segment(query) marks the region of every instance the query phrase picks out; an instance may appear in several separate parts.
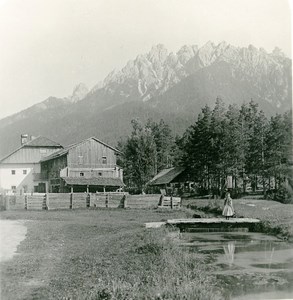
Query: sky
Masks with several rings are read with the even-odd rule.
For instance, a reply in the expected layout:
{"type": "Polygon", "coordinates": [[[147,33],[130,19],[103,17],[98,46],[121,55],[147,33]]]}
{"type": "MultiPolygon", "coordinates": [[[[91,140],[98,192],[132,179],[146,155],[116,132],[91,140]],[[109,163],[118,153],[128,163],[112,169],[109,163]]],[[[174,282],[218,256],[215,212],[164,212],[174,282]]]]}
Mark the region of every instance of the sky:
{"type": "Polygon", "coordinates": [[[164,44],[169,51],[177,52],[183,45],[203,45],[209,41],[216,43],[225,41],[235,46],[246,47],[250,44],[270,52],[277,46],[282,49],[286,56],[291,57],[291,26],[292,0],[0,0],[0,119],[22,110],[51,96],[60,97],[68,97],[78,83],[83,82],[90,88],[102,80],[114,69],[121,69],[129,59],[133,59],[139,54],[147,53],[153,45],[164,44]]]}

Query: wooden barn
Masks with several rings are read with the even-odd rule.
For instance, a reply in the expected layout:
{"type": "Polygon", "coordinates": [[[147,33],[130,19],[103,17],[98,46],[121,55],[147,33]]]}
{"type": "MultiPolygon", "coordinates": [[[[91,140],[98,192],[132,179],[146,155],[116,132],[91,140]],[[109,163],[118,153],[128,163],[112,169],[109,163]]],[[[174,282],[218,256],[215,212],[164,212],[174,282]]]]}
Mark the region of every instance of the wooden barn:
{"type": "Polygon", "coordinates": [[[41,162],[41,176],[46,179],[46,191],[51,192],[58,192],[62,193],[67,192],[90,192],[115,191],[123,188],[123,170],[116,164],[117,155],[121,154],[120,151],[94,137],[92,137],[80,142],[69,146],[45,158],[41,162]]]}
{"type": "Polygon", "coordinates": [[[23,134],[21,137],[21,146],[10,154],[0,160],[0,193],[17,194],[37,192],[39,191],[38,189],[42,182],[42,179],[40,175],[40,160],[46,156],[50,155],[63,148],[60,144],[42,136],[36,137],[29,136],[28,134],[23,134]]]}
{"type": "Polygon", "coordinates": [[[156,175],[153,179],[149,181],[148,186],[154,191],[152,192],[156,192],[160,189],[162,193],[164,193],[168,195],[175,195],[180,194],[180,191],[185,189],[184,188],[186,183],[185,167],[174,167],[170,168],[164,169],[156,175]]]}

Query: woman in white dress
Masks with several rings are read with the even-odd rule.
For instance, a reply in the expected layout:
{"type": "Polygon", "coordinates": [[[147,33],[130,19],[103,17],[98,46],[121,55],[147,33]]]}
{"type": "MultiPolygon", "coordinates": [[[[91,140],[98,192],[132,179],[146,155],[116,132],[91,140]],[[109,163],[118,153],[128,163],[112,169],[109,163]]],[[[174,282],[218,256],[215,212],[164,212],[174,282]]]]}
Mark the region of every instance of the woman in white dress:
{"type": "Polygon", "coordinates": [[[231,199],[230,194],[231,193],[227,192],[224,203],[224,207],[223,210],[222,215],[225,216],[228,221],[230,216],[231,218],[234,214],[234,210],[232,202],[232,197],[231,199]]]}

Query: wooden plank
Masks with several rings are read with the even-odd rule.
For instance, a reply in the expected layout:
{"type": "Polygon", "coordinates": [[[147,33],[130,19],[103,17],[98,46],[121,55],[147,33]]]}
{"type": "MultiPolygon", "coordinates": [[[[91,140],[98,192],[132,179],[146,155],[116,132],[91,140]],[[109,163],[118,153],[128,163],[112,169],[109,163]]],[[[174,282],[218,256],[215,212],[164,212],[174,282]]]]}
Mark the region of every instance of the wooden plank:
{"type": "Polygon", "coordinates": [[[167,224],[165,223],[167,222],[149,222],[144,224],[146,228],[159,228],[167,224]]]}
{"type": "Polygon", "coordinates": [[[259,219],[247,218],[231,218],[228,220],[227,221],[224,217],[222,218],[204,218],[184,219],[175,219],[167,220],[167,224],[175,225],[178,224],[222,224],[227,223],[231,224],[242,223],[259,223],[260,221],[259,219]]]}

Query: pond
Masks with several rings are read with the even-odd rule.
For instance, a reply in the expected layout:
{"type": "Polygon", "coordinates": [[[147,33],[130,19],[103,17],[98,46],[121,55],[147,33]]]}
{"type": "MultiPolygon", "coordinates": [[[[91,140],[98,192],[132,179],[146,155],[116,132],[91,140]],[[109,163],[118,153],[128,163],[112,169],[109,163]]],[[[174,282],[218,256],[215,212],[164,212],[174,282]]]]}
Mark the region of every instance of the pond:
{"type": "Polygon", "coordinates": [[[288,243],[280,240],[275,237],[259,233],[241,232],[222,232],[208,233],[182,233],[180,236],[180,244],[189,251],[203,254],[217,278],[217,285],[226,299],[240,300],[241,299],[293,299],[293,244],[288,243]]]}

